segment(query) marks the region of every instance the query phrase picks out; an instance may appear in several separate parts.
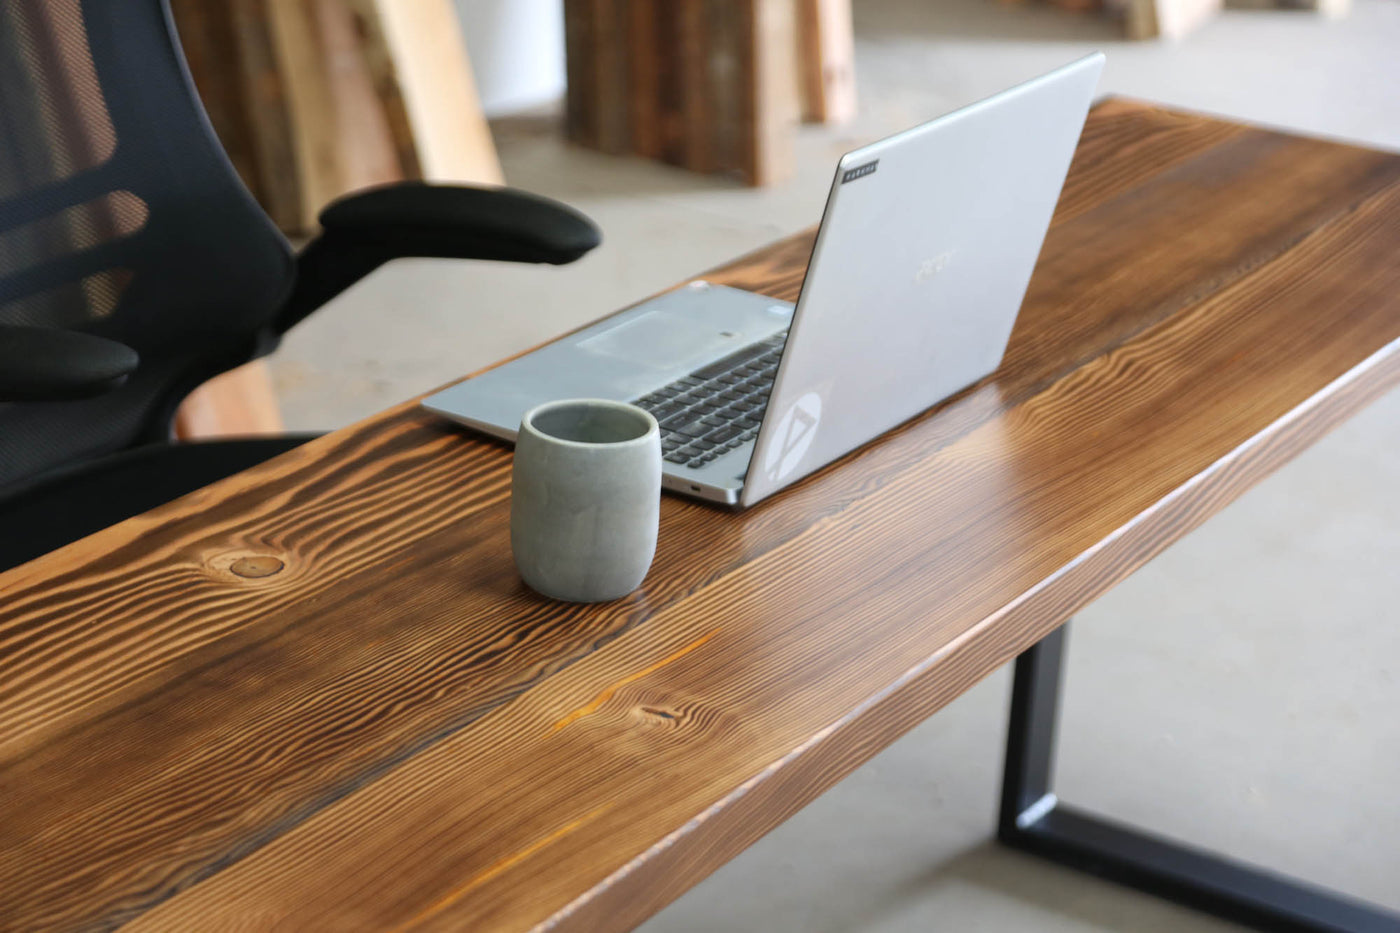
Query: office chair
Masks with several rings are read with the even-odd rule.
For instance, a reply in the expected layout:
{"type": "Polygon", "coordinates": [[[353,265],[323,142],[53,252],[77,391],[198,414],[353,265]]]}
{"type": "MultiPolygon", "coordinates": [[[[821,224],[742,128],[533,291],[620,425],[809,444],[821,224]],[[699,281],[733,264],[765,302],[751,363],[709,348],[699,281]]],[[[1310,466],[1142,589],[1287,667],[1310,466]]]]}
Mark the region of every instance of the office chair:
{"type": "Polygon", "coordinates": [[[411,256],[564,264],[597,246],[600,234],[588,219],[562,204],[514,190],[406,183],[367,190],[331,204],[321,216],[322,233],[297,254],[240,182],[210,127],[184,62],[166,0],[0,0],[0,571],[290,449],[308,435],[172,444],[172,420],[182,398],[209,378],[271,351],[288,329],[381,264],[411,256]]]}

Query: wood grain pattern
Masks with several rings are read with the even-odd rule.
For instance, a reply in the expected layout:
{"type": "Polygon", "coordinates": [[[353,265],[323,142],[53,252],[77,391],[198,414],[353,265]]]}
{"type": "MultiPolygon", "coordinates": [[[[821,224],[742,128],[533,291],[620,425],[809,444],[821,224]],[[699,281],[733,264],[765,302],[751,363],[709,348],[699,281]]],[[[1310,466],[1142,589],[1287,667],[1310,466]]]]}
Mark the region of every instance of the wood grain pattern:
{"type": "Polygon", "coordinates": [[[488,127],[477,97],[456,13],[448,0],[416,0],[412,4],[369,0],[171,0],[190,67],[213,124],[242,178],[279,226],[290,234],[314,232],[319,213],[331,199],[353,190],[409,178],[501,184],[502,175],[488,127]]]}
{"type": "MultiPolygon", "coordinates": [[[[252,121],[254,114],[245,104],[236,77],[241,77],[239,34],[234,23],[234,4],[228,0],[170,0],[171,12],[190,74],[197,88],[206,113],[235,169],[248,187],[254,191],[262,179],[254,144],[252,121]]],[[[266,208],[271,216],[283,205],[270,205],[266,208]]]]}
{"type": "MultiPolygon", "coordinates": [[[[797,61],[798,39],[793,0],[565,0],[564,15],[568,86],[564,128],[571,141],[607,152],[628,152],[664,160],[699,172],[732,174],[748,184],[763,185],[780,179],[790,172],[792,137],[798,115],[797,61]]],[[[854,107],[849,63],[836,62],[849,42],[849,10],[840,3],[821,0],[820,30],[814,18],[802,47],[821,59],[814,67],[827,69],[832,80],[823,83],[822,112],[825,119],[840,119],[854,107]]]]}
{"type": "Polygon", "coordinates": [[[414,141],[418,166],[426,180],[497,185],[505,182],[491,133],[481,105],[456,9],[450,0],[415,0],[411,4],[389,0],[368,0],[357,5],[364,17],[375,22],[367,34],[381,39],[395,67],[394,79],[414,141]]]}
{"type": "Polygon", "coordinates": [[[742,7],[739,18],[741,93],[740,175],[749,185],[762,186],[776,183],[790,176],[793,170],[793,138],[800,111],[796,57],[797,45],[795,10],[792,0],[748,0],[742,7]]]}
{"type": "Polygon", "coordinates": [[[627,0],[627,49],[623,60],[627,68],[626,82],[630,138],[633,149],[640,156],[656,159],[662,156],[661,60],[663,49],[659,39],[660,6],[665,0],[627,0]]]}
{"type": "MultiPolygon", "coordinates": [[[[991,378],[748,512],[732,515],[667,497],[657,560],[641,592],[605,607],[558,606],[530,594],[514,575],[507,542],[508,450],[450,429],[407,404],[0,576],[0,927],[40,928],[530,929],[623,930],[644,919],[877,751],[1053,627],[1400,378],[1400,157],[1113,101],[1093,112],[1002,369],[991,378]]],[[[710,279],[794,298],[812,242],[808,232],[713,272],[710,279]]]]}
{"type": "Polygon", "coordinates": [[[682,166],[697,172],[712,171],[714,159],[714,132],[712,99],[714,91],[708,76],[708,49],[710,40],[704,0],[674,0],[677,10],[678,46],[669,52],[675,56],[680,95],[680,114],[683,133],[682,166]]]}
{"type": "MultiPolygon", "coordinates": [[[[342,176],[339,147],[343,138],[336,123],[335,88],[327,69],[324,50],[318,33],[317,0],[286,0],[266,4],[267,28],[283,92],[294,163],[299,210],[294,232],[315,231],[317,214],[326,204],[351,189],[342,176]]],[[[284,130],[280,113],[278,121],[260,132],[279,132],[284,130]]]]}
{"type": "Polygon", "coordinates": [[[595,149],[598,144],[598,132],[597,103],[593,89],[596,85],[597,67],[598,63],[594,52],[597,42],[594,35],[593,0],[564,0],[566,72],[565,131],[568,138],[582,145],[595,149]]]}
{"type": "Polygon", "coordinates": [[[705,0],[706,67],[705,78],[708,89],[712,143],[711,163],[714,171],[735,174],[741,177],[745,168],[743,143],[745,132],[742,101],[745,93],[740,77],[745,55],[740,27],[741,12],[730,0],[705,0]]]}
{"type": "Polygon", "coordinates": [[[795,0],[799,52],[797,58],[802,116],[808,122],[843,123],[854,117],[856,110],[854,35],[850,0],[795,0]]]}
{"type": "Polygon", "coordinates": [[[631,42],[629,31],[631,17],[625,0],[592,0],[594,15],[594,39],[597,51],[595,104],[598,112],[599,133],[598,148],[612,154],[627,153],[631,148],[631,99],[629,57],[631,42]]]}

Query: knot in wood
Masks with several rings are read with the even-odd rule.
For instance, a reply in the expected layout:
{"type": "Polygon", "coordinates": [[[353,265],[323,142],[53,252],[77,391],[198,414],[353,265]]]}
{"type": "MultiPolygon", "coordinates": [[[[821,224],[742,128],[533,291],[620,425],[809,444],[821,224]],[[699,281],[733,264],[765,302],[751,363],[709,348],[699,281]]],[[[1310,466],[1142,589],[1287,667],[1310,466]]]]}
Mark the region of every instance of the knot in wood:
{"type": "Polygon", "coordinates": [[[285,565],[281,559],[268,555],[241,557],[232,563],[229,568],[232,573],[238,576],[251,579],[261,578],[273,575],[284,569],[285,565]]]}

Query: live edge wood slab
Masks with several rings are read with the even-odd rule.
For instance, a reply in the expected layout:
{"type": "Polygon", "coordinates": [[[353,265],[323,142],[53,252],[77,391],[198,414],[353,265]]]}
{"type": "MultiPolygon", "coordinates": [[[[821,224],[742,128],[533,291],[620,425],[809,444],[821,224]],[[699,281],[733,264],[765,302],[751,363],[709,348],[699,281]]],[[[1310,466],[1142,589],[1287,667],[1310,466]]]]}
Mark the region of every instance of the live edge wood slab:
{"type": "MultiPolygon", "coordinates": [[[[657,560],[641,592],[609,606],[553,605],[526,591],[512,568],[507,536],[509,452],[404,405],[0,576],[0,927],[103,929],[626,930],[641,921],[1400,379],[1400,157],[1114,100],[1093,111],[1003,367],[995,376],[747,513],[734,515],[666,497],[657,560]]],[[[710,274],[712,280],[795,298],[811,243],[810,231],[710,274]]]]}

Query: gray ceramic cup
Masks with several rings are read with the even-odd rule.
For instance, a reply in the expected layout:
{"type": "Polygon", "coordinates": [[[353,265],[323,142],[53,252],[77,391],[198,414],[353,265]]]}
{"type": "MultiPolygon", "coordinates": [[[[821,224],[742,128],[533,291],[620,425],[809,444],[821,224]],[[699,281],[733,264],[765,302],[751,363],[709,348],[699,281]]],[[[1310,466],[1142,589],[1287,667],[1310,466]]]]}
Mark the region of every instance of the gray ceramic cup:
{"type": "Polygon", "coordinates": [[[525,413],[518,433],[512,474],[511,541],[516,565],[525,583],[546,597],[573,602],[598,602],[621,598],[640,586],[653,560],[658,531],[661,478],[660,438],[656,420],[646,411],[624,403],[604,400],[578,399],[548,402],[525,413]]]}

